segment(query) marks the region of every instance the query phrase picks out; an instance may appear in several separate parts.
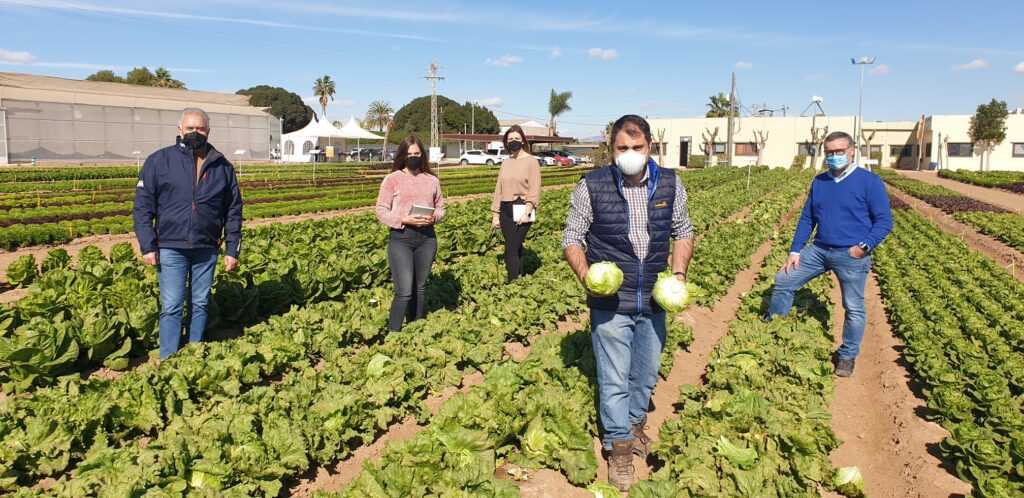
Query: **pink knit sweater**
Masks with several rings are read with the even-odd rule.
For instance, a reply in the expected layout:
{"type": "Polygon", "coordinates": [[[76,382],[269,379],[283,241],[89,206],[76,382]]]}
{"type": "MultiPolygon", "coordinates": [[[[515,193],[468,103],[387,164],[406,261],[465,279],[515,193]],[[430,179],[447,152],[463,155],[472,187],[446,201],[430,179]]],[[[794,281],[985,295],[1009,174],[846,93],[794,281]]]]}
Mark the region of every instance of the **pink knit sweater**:
{"type": "Polygon", "coordinates": [[[376,215],[380,222],[390,227],[398,229],[404,228],[401,220],[410,214],[413,205],[430,206],[434,207],[435,224],[443,218],[445,210],[445,203],[438,178],[432,175],[423,173],[413,175],[402,169],[391,173],[383,179],[379,192],[376,204],[376,215]]]}

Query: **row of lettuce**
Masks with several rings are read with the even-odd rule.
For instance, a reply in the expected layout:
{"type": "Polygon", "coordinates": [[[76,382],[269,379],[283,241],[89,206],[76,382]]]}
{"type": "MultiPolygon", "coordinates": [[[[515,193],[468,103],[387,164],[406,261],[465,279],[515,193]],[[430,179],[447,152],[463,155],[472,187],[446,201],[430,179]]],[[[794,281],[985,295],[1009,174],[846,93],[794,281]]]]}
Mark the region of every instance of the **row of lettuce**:
{"type": "Polygon", "coordinates": [[[940,177],[980,186],[987,187],[1001,188],[1012,192],[1024,194],[1024,172],[1018,171],[992,171],[982,172],[963,170],[939,170],[940,177]]]}
{"type": "Polygon", "coordinates": [[[964,195],[941,186],[929,184],[890,172],[883,175],[886,181],[891,185],[942,210],[957,220],[975,228],[980,232],[995,238],[1020,251],[1024,251],[1024,216],[964,195]]]}
{"type": "MultiPolygon", "coordinates": [[[[131,202],[119,202],[113,206],[103,205],[85,208],[67,208],[63,207],[34,209],[30,215],[14,214],[10,216],[30,216],[38,219],[48,216],[60,217],[60,213],[73,209],[76,216],[98,216],[94,218],[28,224],[16,223],[0,228],[0,249],[11,250],[26,246],[64,243],[84,236],[127,233],[132,231],[131,202]],[[109,215],[112,211],[120,214],[109,215]]],[[[375,185],[364,187],[355,191],[332,191],[325,196],[315,195],[317,188],[311,187],[307,196],[300,192],[282,199],[271,197],[262,202],[247,206],[245,210],[245,219],[258,219],[370,206],[376,201],[377,190],[375,185]]],[[[496,172],[442,180],[446,196],[453,196],[483,193],[493,190],[496,172]]],[[[574,183],[579,177],[581,170],[545,170],[543,180],[546,185],[560,185],[574,183]]]]}
{"type": "MultiPolygon", "coordinates": [[[[617,491],[596,480],[598,464],[592,443],[599,430],[594,404],[595,364],[588,328],[581,330],[565,335],[551,334],[535,342],[527,359],[521,363],[505,362],[488,373],[483,384],[447,402],[425,430],[410,441],[390,445],[381,458],[367,463],[359,477],[342,493],[317,493],[321,497],[444,496],[458,491],[468,496],[519,496],[514,483],[494,475],[515,475],[517,468],[549,468],[562,472],[570,483],[588,487],[604,496],[617,496],[617,491]]],[[[730,264],[713,265],[715,257],[732,258],[726,248],[731,242],[743,247],[745,264],[762,241],[772,236],[722,237],[733,229],[758,222],[763,234],[765,221],[772,226],[790,208],[809,178],[794,177],[775,184],[776,192],[756,201],[750,213],[740,219],[715,226],[699,244],[691,280],[703,285],[737,274],[730,264]]],[[[629,496],[652,497],[684,496],[685,482],[666,475],[665,479],[640,483],[632,489],[629,496]]],[[[693,332],[672,318],[668,335],[684,338],[676,344],[687,344],[693,332]]],[[[703,495],[714,496],[710,489],[729,477],[716,473],[704,476],[710,479],[703,495]]],[[[710,286],[704,301],[711,305],[723,296],[726,290],[710,286]]],[[[814,484],[832,476],[827,458],[814,463],[824,466],[814,484]]],[[[819,333],[818,342],[825,342],[825,364],[830,343],[827,333],[819,333]]],[[[785,361],[785,351],[773,350],[779,361],[785,361]]],[[[747,299],[754,306],[759,306],[761,295],[747,299]]],[[[667,359],[676,349],[667,346],[664,354],[667,359]]],[[[827,367],[818,369],[815,375],[828,375],[827,367]]],[[[717,496],[737,496],[724,490],[717,496]]],[[[746,368],[757,366],[752,357],[746,368]]]]}
{"type": "MultiPolygon", "coordinates": [[[[44,184],[92,180],[133,180],[137,178],[139,165],[47,167],[36,167],[18,166],[0,169],[0,189],[15,184],[35,183],[44,184]]],[[[356,175],[368,166],[376,163],[350,163],[344,164],[332,163],[312,165],[308,164],[258,164],[240,164],[235,167],[247,177],[255,179],[277,179],[290,176],[310,176],[315,168],[319,175],[356,175]]]]}
{"type": "MultiPolygon", "coordinates": [[[[48,476],[59,476],[84,458],[62,492],[73,495],[108,486],[114,469],[97,470],[97,466],[126,464],[121,456],[128,454],[133,461],[154,455],[131,443],[141,437],[179,437],[177,422],[223,415],[218,407],[230,402],[232,411],[251,396],[275,396],[279,389],[304,391],[306,385],[291,387],[288,379],[329,379],[347,389],[378,385],[360,375],[360,369],[376,371],[384,364],[401,363],[417,381],[389,378],[379,386],[389,388],[387,399],[357,414],[345,413],[339,432],[351,435],[323,448],[337,459],[361,443],[351,437],[373,438],[388,424],[404,414],[418,412],[416,406],[426,393],[457,384],[466,370],[486,370],[488,363],[500,360],[503,342],[537,333],[561,317],[578,312],[581,304],[564,298],[579,293],[573,278],[566,278],[564,265],[542,265],[540,270],[510,287],[493,287],[500,270],[493,253],[488,256],[469,256],[436,273],[430,293],[450,296],[445,301],[457,310],[438,312],[367,350],[384,331],[383,309],[388,300],[382,287],[347,296],[343,304],[325,303],[299,310],[248,330],[240,339],[187,348],[170,362],[134,370],[115,381],[92,381],[39,391],[6,407],[4,447],[22,449],[6,456],[8,478],[23,484],[48,476]],[[313,343],[275,357],[273,344],[290,341],[313,343]],[[203,352],[213,349],[220,351],[212,357],[225,359],[209,369],[203,352]],[[373,302],[377,314],[352,311],[373,302]],[[246,382],[231,380],[244,369],[246,382]],[[368,421],[376,421],[374,427],[350,426],[368,421]],[[351,366],[355,354],[362,362],[358,368],[351,366]],[[332,371],[333,360],[346,364],[332,371]],[[283,379],[267,387],[267,378],[283,379]],[[358,347],[346,348],[355,336],[358,347]],[[93,449],[103,446],[102,459],[93,449]],[[111,461],[110,451],[122,455],[111,461]],[[267,335],[279,337],[279,341],[264,339],[267,335]]],[[[559,261],[558,228],[534,230],[536,241],[529,244],[541,261],[559,261]]],[[[245,468],[238,468],[226,482],[246,483],[238,493],[270,492],[274,484],[253,481],[245,468]]],[[[545,198],[545,213],[559,225],[564,217],[564,194],[562,212],[545,198]]],[[[180,481],[136,481],[131,489],[180,485],[180,481]]],[[[309,430],[325,423],[323,419],[310,420],[309,430]]],[[[267,461],[280,461],[280,455],[270,454],[267,461]]],[[[156,450],[153,440],[145,448],[156,450]]],[[[229,444],[219,435],[220,444],[229,444]]],[[[326,456],[316,461],[330,462],[326,456]]]]}
{"type": "MultiPolygon", "coordinates": [[[[383,282],[347,292],[339,301],[327,301],[292,310],[253,327],[234,339],[190,345],[164,363],[146,364],[112,380],[96,378],[38,390],[30,396],[14,397],[0,407],[0,430],[6,450],[0,464],[17,483],[27,485],[45,477],[57,477],[74,468],[76,477],[96,463],[90,458],[98,446],[121,452],[138,450],[137,440],[147,437],[160,438],[162,434],[195,417],[222,416],[219,406],[230,404],[232,410],[276,391],[300,390],[307,399],[329,382],[371,392],[376,383],[369,384],[365,376],[370,360],[386,362],[381,355],[397,356],[407,344],[381,345],[385,336],[387,308],[391,301],[387,287],[383,282]],[[370,354],[367,346],[379,346],[370,354]],[[315,377],[311,385],[303,381],[315,377]]],[[[502,317],[491,317],[500,301],[525,301],[501,289],[496,248],[437,264],[429,288],[431,345],[417,348],[416,373],[450,381],[459,379],[460,362],[495,354],[493,346],[472,344],[471,335],[484,333],[515,334],[515,329],[501,326],[502,317]],[[471,329],[455,319],[462,314],[444,310],[462,308],[481,311],[472,315],[481,320],[471,329]],[[457,325],[465,340],[442,330],[457,325]]],[[[381,414],[370,413],[370,404],[338,398],[337,404],[317,408],[318,412],[336,405],[340,413],[321,413],[321,417],[345,418],[349,409],[367,410],[352,424],[370,423],[365,437],[372,437],[378,424],[387,425],[396,414],[388,415],[397,407],[381,404],[381,414]]],[[[396,390],[394,403],[409,401],[400,407],[406,412],[415,408],[410,396],[424,397],[423,382],[412,383],[390,376],[378,382],[385,402],[387,389],[396,390]]],[[[406,326],[407,341],[426,340],[424,322],[406,326]]],[[[537,236],[555,238],[551,227],[538,227],[537,236]]],[[[538,267],[537,256],[528,259],[529,270],[538,267]]],[[[324,400],[340,393],[337,389],[329,389],[324,400]]],[[[525,305],[527,312],[543,311],[525,305]]]]}
{"type": "MultiPolygon", "coordinates": [[[[156,348],[158,307],[155,273],[141,265],[127,244],[115,245],[108,260],[95,246],[82,249],[75,267],[65,250],[55,249],[38,265],[32,256],[24,256],[7,267],[8,280],[20,286],[30,286],[28,294],[15,305],[0,310],[0,380],[5,392],[22,392],[96,366],[124,369],[132,358],[142,356],[156,348]]],[[[386,230],[370,215],[358,215],[331,220],[269,226],[247,230],[247,251],[239,272],[217,274],[211,305],[209,328],[233,330],[287,310],[290,306],[335,299],[355,289],[382,285],[388,278],[384,240],[386,230]]],[[[453,207],[442,225],[438,261],[451,261],[465,255],[486,253],[501,242],[486,222],[486,200],[480,200],[453,207]]],[[[698,231],[718,217],[740,208],[745,199],[738,173],[726,170],[710,171],[689,176],[698,199],[711,198],[702,191],[714,187],[716,196],[727,200],[692,213],[698,231]]],[[[557,230],[564,217],[546,211],[539,226],[557,230]]],[[[549,200],[565,199],[564,192],[545,195],[545,212],[549,200]]]]}
{"type": "Polygon", "coordinates": [[[951,433],[938,447],[944,457],[950,461],[958,477],[974,485],[974,496],[999,498],[1024,495],[1024,286],[998,265],[971,250],[956,237],[945,233],[911,210],[896,210],[896,227],[890,239],[878,249],[875,268],[879,278],[884,302],[894,329],[908,346],[904,353],[916,377],[923,381],[929,416],[951,433]]]}
{"type": "MultiPolygon", "coordinates": [[[[28,294],[12,306],[0,310],[0,367],[0,378],[7,392],[26,390],[53,382],[56,378],[99,365],[123,369],[129,358],[151,352],[157,345],[157,320],[159,311],[155,270],[145,267],[126,243],[114,247],[108,260],[95,246],[81,250],[74,269],[66,252],[55,248],[38,267],[31,256],[22,257],[7,269],[12,281],[29,285],[28,294]]],[[[211,302],[209,329],[236,329],[287,310],[291,306],[338,298],[351,290],[384,284],[388,278],[385,244],[386,229],[371,215],[359,215],[320,221],[270,225],[246,231],[247,250],[239,272],[218,272],[211,302]]],[[[481,199],[452,207],[440,229],[438,260],[444,263],[469,254],[481,254],[498,247],[501,238],[481,220],[487,201],[481,199]]],[[[546,217],[542,223],[555,229],[560,221],[546,217]]],[[[555,200],[560,195],[552,194],[545,198],[555,200]]]]}

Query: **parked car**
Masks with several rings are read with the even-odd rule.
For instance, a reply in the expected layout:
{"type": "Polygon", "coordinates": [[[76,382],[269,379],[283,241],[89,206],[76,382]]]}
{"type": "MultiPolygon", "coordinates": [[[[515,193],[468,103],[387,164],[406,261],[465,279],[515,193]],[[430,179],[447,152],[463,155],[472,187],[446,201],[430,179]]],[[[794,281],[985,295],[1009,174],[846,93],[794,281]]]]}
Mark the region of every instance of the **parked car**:
{"type": "Polygon", "coordinates": [[[485,154],[496,156],[499,160],[499,162],[502,162],[510,157],[510,154],[507,153],[503,147],[498,147],[494,148],[489,148],[485,150],[485,154]]]}
{"type": "Polygon", "coordinates": [[[568,158],[573,166],[577,165],[583,162],[579,156],[572,152],[563,150],[553,150],[553,152],[564,157],[568,158]]]}
{"type": "Polygon", "coordinates": [[[540,161],[543,166],[552,166],[556,165],[556,161],[553,157],[544,155],[540,153],[535,153],[534,156],[540,161]]]}
{"type": "Polygon", "coordinates": [[[376,149],[362,148],[352,148],[348,153],[348,159],[351,161],[360,161],[381,160],[381,151],[376,149]]]}
{"type": "Polygon", "coordinates": [[[476,150],[468,150],[460,156],[459,162],[463,165],[476,164],[482,164],[491,165],[500,164],[504,159],[501,155],[488,153],[488,151],[476,150]]]}
{"type": "Polygon", "coordinates": [[[550,165],[572,166],[572,161],[568,158],[554,151],[545,151],[535,154],[539,157],[543,157],[552,159],[552,164],[550,165]]]}

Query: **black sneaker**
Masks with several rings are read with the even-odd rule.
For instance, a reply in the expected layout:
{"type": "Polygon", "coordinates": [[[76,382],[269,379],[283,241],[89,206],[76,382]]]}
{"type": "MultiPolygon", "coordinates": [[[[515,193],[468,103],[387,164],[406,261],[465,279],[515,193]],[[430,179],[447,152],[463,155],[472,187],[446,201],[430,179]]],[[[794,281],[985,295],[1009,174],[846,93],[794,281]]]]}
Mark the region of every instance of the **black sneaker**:
{"type": "Polygon", "coordinates": [[[855,365],[855,359],[836,358],[835,363],[835,374],[839,377],[848,377],[852,376],[855,365]]]}

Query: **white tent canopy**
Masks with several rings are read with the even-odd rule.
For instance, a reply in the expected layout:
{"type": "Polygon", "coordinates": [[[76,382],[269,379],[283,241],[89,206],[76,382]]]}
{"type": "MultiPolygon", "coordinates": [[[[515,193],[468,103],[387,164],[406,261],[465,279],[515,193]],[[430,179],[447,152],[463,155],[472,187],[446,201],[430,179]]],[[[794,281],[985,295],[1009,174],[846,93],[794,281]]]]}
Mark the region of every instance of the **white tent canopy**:
{"type": "Polygon", "coordinates": [[[336,127],[325,119],[317,119],[316,115],[304,128],[282,135],[282,160],[286,162],[309,162],[311,151],[320,149],[325,145],[344,145],[346,140],[356,140],[358,145],[360,140],[382,140],[383,137],[363,129],[353,117],[340,129],[336,127]]]}
{"type": "Polygon", "coordinates": [[[306,126],[301,129],[282,135],[282,160],[286,162],[309,162],[311,150],[319,149],[323,145],[331,144],[345,138],[341,130],[340,130],[324,119],[317,119],[316,114],[306,126]]]}
{"type": "Polygon", "coordinates": [[[366,130],[360,126],[353,116],[349,120],[340,130],[343,138],[362,140],[382,140],[383,137],[366,130]]]}

